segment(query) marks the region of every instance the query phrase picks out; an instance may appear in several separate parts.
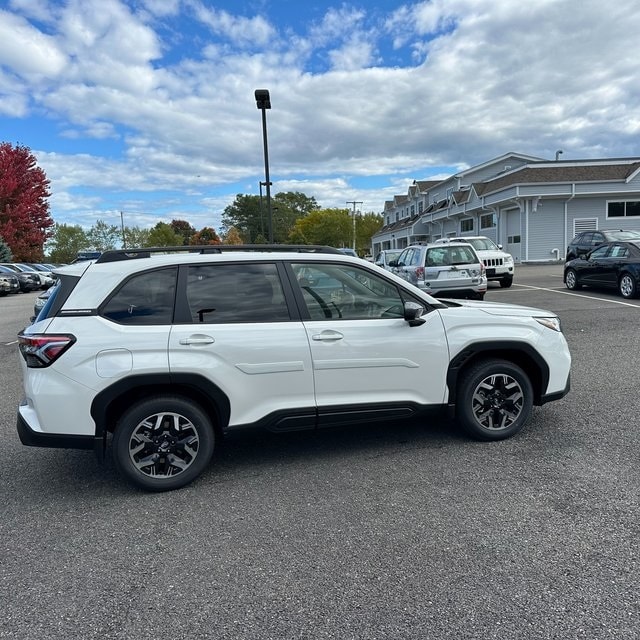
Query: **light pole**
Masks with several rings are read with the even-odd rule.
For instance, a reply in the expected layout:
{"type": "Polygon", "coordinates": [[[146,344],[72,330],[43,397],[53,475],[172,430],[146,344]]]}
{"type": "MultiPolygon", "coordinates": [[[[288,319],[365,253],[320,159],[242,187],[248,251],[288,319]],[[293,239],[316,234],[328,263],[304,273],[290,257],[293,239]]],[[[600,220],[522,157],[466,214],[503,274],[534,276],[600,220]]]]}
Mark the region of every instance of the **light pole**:
{"type": "Polygon", "coordinates": [[[262,113],[262,124],[264,152],[265,174],[265,180],[268,218],[268,237],[269,243],[273,243],[273,237],[272,214],[270,188],[271,184],[269,174],[268,144],[267,139],[266,110],[271,109],[270,96],[269,91],[265,89],[255,90],[255,96],[257,107],[262,113]]]}
{"type": "MultiPolygon", "coordinates": [[[[261,230],[261,234],[264,238],[263,214],[263,202],[262,187],[266,185],[266,183],[262,181],[259,182],[260,194],[260,212],[261,230]]],[[[271,182],[269,186],[271,186],[271,182]]]]}

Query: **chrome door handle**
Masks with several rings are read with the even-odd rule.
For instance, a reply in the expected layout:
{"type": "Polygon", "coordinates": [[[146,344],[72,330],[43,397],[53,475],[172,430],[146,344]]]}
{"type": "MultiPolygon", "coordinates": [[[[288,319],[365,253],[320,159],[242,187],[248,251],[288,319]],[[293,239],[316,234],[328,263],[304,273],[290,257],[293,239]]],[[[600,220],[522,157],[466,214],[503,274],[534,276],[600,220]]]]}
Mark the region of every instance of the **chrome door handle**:
{"type": "Polygon", "coordinates": [[[318,334],[313,334],[311,338],[315,341],[334,341],[343,339],[343,334],[339,332],[331,330],[327,330],[322,332],[318,334]]]}
{"type": "Polygon", "coordinates": [[[201,334],[195,334],[185,338],[180,339],[179,342],[182,345],[205,345],[212,344],[216,341],[213,337],[201,334]]]}

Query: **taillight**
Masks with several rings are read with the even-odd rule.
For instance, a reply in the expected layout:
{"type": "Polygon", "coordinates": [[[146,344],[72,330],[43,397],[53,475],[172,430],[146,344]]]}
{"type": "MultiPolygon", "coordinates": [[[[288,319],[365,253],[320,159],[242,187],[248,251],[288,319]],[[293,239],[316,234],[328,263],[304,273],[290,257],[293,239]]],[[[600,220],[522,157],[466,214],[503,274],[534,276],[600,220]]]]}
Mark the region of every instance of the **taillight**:
{"type": "Polygon", "coordinates": [[[424,274],[425,272],[424,267],[418,266],[420,267],[416,267],[415,273],[417,279],[422,280],[424,279],[424,274]]]}
{"type": "Polygon", "coordinates": [[[47,335],[31,335],[19,334],[18,339],[18,344],[20,352],[29,368],[41,368],[49,366],[54,362],[69,348],[75,343],[76,339],[73,335],[69,334],[47,335]]]}

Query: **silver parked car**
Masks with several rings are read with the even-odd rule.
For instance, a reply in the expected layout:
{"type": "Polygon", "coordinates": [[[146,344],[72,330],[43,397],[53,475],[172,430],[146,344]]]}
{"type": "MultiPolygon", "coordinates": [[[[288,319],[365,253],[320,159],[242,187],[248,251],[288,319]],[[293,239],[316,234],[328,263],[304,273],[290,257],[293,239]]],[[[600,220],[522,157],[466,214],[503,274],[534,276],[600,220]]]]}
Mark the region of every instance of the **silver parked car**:
{"type": "Polygon", "coordinates": [[[374,262],[377,265],[390,271],[392,270],[389,265],[392,260],[396,260],[402,252],[402,249],[391,249],[387,250],[381,250],[376,256],[374,262]]]}
{"type": "Polygon", "coordinates": [[[390,262],[391,271],[433,296],[468,298],[482,300],[487,290],[487,279],[484,265],[471,244],[459,242],[452,242],[444,244],[414,245],[405,248],[397,259],[390,262]]]}

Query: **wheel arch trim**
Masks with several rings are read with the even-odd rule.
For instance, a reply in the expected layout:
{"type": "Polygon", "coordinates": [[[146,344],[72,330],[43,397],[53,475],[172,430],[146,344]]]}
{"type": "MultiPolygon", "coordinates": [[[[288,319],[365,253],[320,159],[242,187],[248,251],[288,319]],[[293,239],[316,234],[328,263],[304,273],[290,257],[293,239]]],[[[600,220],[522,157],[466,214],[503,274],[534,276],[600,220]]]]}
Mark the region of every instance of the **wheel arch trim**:
{"type": "Polygon", "coordinates": [[[451,360],[447,373],[447,384],[449,391],[449,404],[455,404],[459,380],[462,373],[471,364],[482,359],[493,358],[507,360],[520,367],[529,375],[534,392],[534,404],[539,405],[543,403],[543,397],[548,385],[550,376],[549,366],[542,356],[529,344],[512,340],[501,340],[476,343],[467,346],[451,360]]]}
{"type": "Polygon", "coordinates": [[[96,437],[106,438],[107,433],[113,429],[115,422],[113,417],[120,413],[125,404],[142,399],[147,396],[167,394],[180,395],[198,402],[213,420],[216,428],[223,429],[228,423],[230,416],[230,403],[226,394],[216,385],[202,376],[195,374],[148,374],[129,376],[115,382],[96,395],[91,406],[91,415],[96,425],[96,437]]]}

